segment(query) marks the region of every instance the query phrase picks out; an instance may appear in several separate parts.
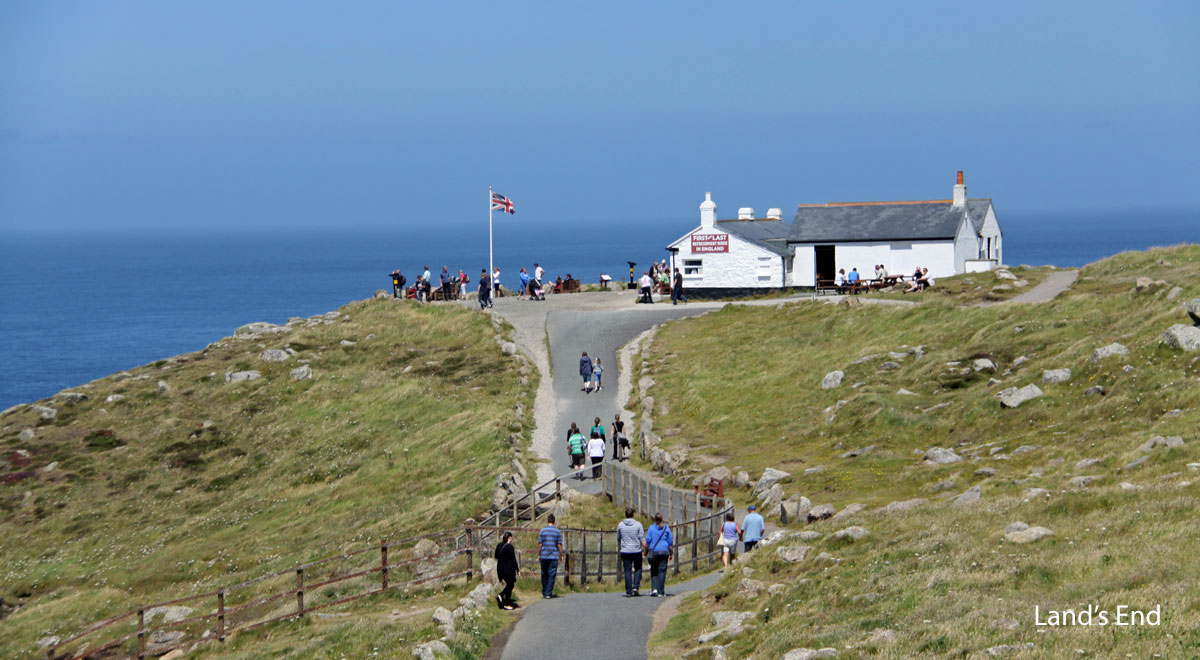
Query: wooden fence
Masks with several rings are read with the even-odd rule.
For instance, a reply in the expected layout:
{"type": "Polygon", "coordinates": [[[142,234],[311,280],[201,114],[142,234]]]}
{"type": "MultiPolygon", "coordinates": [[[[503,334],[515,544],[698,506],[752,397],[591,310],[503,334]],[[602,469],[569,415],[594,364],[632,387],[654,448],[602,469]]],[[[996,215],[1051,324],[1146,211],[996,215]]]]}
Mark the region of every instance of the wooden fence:
{"type": "Polygon", "coordinates": [[[474,546],[458,543],[459,528],[381,543],[304,564],[205,593],[144,606],[97,623],[47,649],[48,659],[67,658],[73,660],[120,655],[139,658],[160,654],[201,641],[223,641],[228,635],[328,608],[396,588],[405,588],[462,577],[471,578],[475,571],[474,546]],[[168,607],[186,607],[199,614],[175,621],[155,623],[151,620],[168,607]],[[422,540],[431,540],[440,547],[433,555],[414,556],[415,545],[422,540]]]}
{"type": "MultiPolygon", "coordinates": [[[[202,594],[143,606],[95,624],[47,648],[47,658],[76,660],[125,654],[139,659],[204,641],[222,641],[233,633],[300,616],[396,588],[403,588],[476,575],[481,558],[490,557],[499,533],[512,530],[520,563],[531,571],[537,566],[537,524],[562,496],[564,481],[583,470],[575,470],[544,482],[476,525],[471,520],[462,528],[433,532],[400,540],[385,541],[283,570],[202,594]],[[199,614],[175,621],[154,623],[159,612],[168,607],[186,607],[199,614]],[[417,542],[431,540],[439,547],[433,555],[415,556],[417,542]]],[[[620,462],[603,462],[603,493],[620,507],[631,507],[648,518],[659,512],[675,534],[675,549],[670,571],[705,569],[721,555],[715,539],[725,514],[733,509],[728,499],[679,490],[657,482],[620,462]]],[[[613,530],[563,529],[564,556],[558,571],[567,585],[623,576],[613,523],[613,530]]]]}

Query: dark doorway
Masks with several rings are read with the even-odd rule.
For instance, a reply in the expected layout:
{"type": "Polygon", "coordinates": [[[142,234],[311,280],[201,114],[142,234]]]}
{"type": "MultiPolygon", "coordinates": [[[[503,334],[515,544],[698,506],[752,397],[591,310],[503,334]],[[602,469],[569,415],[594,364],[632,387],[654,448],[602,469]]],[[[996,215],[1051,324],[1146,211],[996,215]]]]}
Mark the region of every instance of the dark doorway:
{"type": "Polygon", "coordinates": [[[816,278],[819,280],[824,280],[831,281],[835,279],[836,271],[835,246],[831,245],[819,245],[815,247],[815,256],[816,278]]]}

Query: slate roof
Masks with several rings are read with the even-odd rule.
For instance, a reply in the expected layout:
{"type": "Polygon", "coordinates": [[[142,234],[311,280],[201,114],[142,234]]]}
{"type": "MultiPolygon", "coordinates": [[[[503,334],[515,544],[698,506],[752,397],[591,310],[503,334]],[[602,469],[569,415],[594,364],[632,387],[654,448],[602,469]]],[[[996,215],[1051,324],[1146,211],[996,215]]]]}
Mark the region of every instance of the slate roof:
{"type": "Polygon", "coordinates": [[[968,211],[973,223],[975,231],[977,235],[981,233],[983,224],[989,208],[992,204],[991,198],[978,198],[967,200],[968,211]]]}
{"type": "MultiPolygon", "coordinates": [[[[963,215],[963,209],[953,207],[948,199],[925,202],[843,203],[815,205],[799,205],[787,240],[792,243],[953,239],[963,215]]],[[[977,232],[982,223],[982,215],[978,221],[972,220],[977,232]]],[[[968,200],[968,211],[972,203],[968,200]]]]}
{"type": "Polygon", "coordinates": [[[784,257],[791,256],[792,252],[788,250],[786,244],[792,229],[792,225],[778,220],[756,220],[748,221],[718,220],[714,230],[727,232],[769,251],[784,257]]]}

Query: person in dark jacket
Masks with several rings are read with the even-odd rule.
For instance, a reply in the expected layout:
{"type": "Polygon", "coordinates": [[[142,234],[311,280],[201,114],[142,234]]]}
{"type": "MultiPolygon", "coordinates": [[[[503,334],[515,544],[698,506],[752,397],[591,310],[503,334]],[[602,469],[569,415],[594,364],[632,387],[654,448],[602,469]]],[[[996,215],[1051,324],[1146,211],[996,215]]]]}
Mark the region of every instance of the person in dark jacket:
{"type": "Polygon", "coordinates": [[[449,272],[447,266],[444,265],[439,276],[440,286],[442,290],[443,300],[448,301],[453,300],[453,278],[449,272]]]}
{"type": "Polygon", "coordinates": [[[404,288],[406,284],[406,279],[399,268],[397,269],[390,274],[393,282],[393,298],[401,298],[404,294],[404,288]]]}
{"type": "Polygon", "coordinates": [[[478,287],[478,300],[482,310],[492,306],[491,295],[491,281],[486,269],[482,269],[478,287]]]}
{"type": "Polygon", "coordinates": [[[586,352],[583,352],[580,361],[579,372],[583,379],[584,387],[580,390],[590,394],[592,390],[593,362],[586,352]]]}
{"type": "Polygon", "coordinates": [[[681,271],[676,270],[674,276],[672,291],[673,304],[677,305],[680,300],[681,300],[685,303],[689,302],[683,293],[683,280],[681,271]]]}
{"type": "Polygon", "coordinates": [[[512,532],[507,531],[503,533],[502,539],[495,549],[494,557],[497,561],[497,576],[505,584],[504,588],[496,597],[500,608],[508,611],[518,607],[512,599],[512,594],[519,569],[515,549],[511,542],[512,532]]]}

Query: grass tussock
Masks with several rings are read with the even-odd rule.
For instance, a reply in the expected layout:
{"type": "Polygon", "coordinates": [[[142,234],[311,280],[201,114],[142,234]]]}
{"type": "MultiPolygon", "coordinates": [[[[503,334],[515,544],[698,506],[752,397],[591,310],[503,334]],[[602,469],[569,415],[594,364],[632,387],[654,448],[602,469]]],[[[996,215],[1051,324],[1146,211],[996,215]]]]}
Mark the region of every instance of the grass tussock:
{"type": "MultiPolygon", "coordinates": [[[[835,647],[854,657],[969,657],[997,644],[1035,644],[1008,657],[1188,657],[1200,646],[1200,614],[1194,604],[1200,569],[1188,556],[1197,539],[1193,522],[1200,476],[1189,464],[1200,460],[1200,354],[1169,349],[1161,338],[1171,324],[1189,323],[1180,303],[1200,295],[1200,246],[1181,246],[1119,255],[1088,266],[1074,286],[1049,304],[966,307],[932,301],[914,307],[791,305],[780,309],[731,307],[717,313],[664,326],[648,359],[665,446],[691,449],[681,482],[712,467],[696,457],[728,457],[725,466],[757,475],[772,466],[793,474],[782,483],[785,493],[805,495],[815,504],[866,504],[867,512],[803,527],[822,533],[816,541],[784,541],[814,546],[808,560],[788,565],[765,547],[696,602],[701,611],[752,610],[759,625],[734,639],[729,657],[774,658],[796,647],[835,647]],[[1162,607],[1162,626],[1036,628],[1033,610],[1077,608],[1162,607]],[[1004,540],[1005,526],[1015,521],[1050,528],[1055,535],[1025,546],[1004,540]],[[999,406],[996,391],[1035,383],[1046,394],[1011,410],[999,406]],[[753,598],[737,589],[743,577],[786,586],[780,593],[753,598]],[[921,455],[933,446],[953,449],[966,460],[944,465],[925,464],[921,455]],[[888,503],[915,498],[930,500],[914,510],[889,514],[878,510],[888,503]],[[1128,355],[1093,361],[1094,349],[1116,342],[1128,347],[1128,355]],[[1182,436],[1185,445],[1142,450],[1140,446],[1154,436],[1182,436]],[[870,535],[854,542],[831,538],[833,531],[862,524],[870,535]],[[983,499],[970,507],[948,501],[976,485],[983,499]],[[1066,383],[1043,383],[1043,371],[1063,367],[1073,372],[1066,383]],[[846,372],[842,386],[823,391],[820,380],[834,369],[846,372]],[[1167,282],[1137,292],[1134,281],[1143,276],[1167,282]],[[896,631],[893,642],[869,641],[878,628],[896,631]],[[991,359],[996,371],[974,371],[974,361],[991,359]],[[1077,476],[1099,477],[1085,488],[1069,483],[1077,476]],[[832,554],[836,563],[812,561],[820,551],[832,554]],[[842,457],[849,450],[874,446],[856,457],[842,457]],[[1174,301],[1166,297],[1176,285],[1183,290],[1174,301]]],[[[656,657],[674,656],[696,646],[692,620],[668,628],[653,643],[656,657]]],[[[733,491],[743,506],[752,500],[749,491],[733,491]]]]}
{"type": "MultiPolygon", "coordinates": [[[[518,365],[498,349],[489,317],[454,306],[420,306],[377,299],[346,305],[337,320],[256,338],[226,338],[197,353],[160,361],[74,389],[88,398],[72,403],[62,395],[42,403],[59,409],[55,420],[42,420],[32,408],[19,409],[0,418],[0,559],[0,598],[17,608],[0,621],[0,657],[33,657],[37,638],[70,635],[84,624],[147,603],[198,593],[373,542],[454,526],[486,509],[497,469],[508,465],[511,432],[524,430],[513,421],[512,405],[537,387],[518,387],[518,365]],[[227,384],[227,371],[260,370],[261,379],[227,384]],[[294,351],[287,361],[269,362],[259,357],[268,348],[294,351]],[[313,378],[294,381],[289,372],[306,361],[313,378]]],[[[230,647],[234,657],[295,657],[317,654],[365,657],[375,650],[395,656],[409,635],[376,635],[377,624],[367,621],[290,625],[297,633],[262,632],[230,647]],[[322,626],[342,632],[315,634],[322,626]],[[264,647],[248,640],[271,639],[264,647]]]]}

